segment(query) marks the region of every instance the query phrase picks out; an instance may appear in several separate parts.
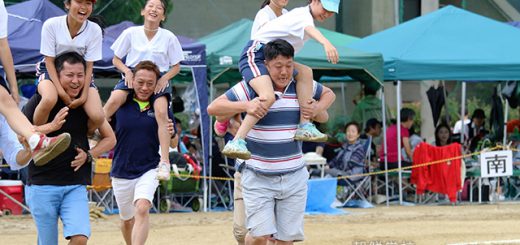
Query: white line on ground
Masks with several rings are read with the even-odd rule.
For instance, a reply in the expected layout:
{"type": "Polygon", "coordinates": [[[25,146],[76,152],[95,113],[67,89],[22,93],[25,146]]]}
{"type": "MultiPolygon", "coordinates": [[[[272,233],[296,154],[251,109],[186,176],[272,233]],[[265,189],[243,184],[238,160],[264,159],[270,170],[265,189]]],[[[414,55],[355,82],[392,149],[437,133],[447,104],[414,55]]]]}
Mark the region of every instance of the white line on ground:
{"type": "Polygon", "coordinates": [[[495,241],[484,241],[466,242],[457,243],[447,244],[448,245],[488,245],[507,244],[520,244],[520,240],[499,240],[495,241]]]}

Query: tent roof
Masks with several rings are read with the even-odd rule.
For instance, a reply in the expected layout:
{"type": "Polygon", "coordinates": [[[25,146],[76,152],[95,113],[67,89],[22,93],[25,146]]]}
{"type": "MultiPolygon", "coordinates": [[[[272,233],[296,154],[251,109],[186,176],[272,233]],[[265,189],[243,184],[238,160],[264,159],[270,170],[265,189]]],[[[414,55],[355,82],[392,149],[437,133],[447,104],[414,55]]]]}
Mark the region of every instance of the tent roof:
{"type": "Polygon", "coordinates": [[[49,18],[65,14],[65,12],[61,9],[47,0],[32,0],[12,5],[7,7],[8,17],[8,38],[16,70],[20,72],[35,72],[35,64],[42,59],[40,52],[41,29],[44,21],[49,18]]]}
{"type": "Polygon", "coordinates": [[[432,79],[455,80],[520,80],[520,50],[517,45],[520,38],[520,30],[508,25],[452,6],[448,6],[429,14],[416,18],[407,22],[372,35],[353,43],[349,47],[369,52],[382,52],[385,61],[384,70],[384,80],[423,80],[432,79]]]}
{"type": "MultiPolygon", "coordinates": [[[[316,78],[325,75],[349,75],[355,79],[379,86],[377,80],[381,80],[382,76],[382,58],[380,54],[370,53],[366,53],[345,48],[345,45],[358,39],[358,38],[320,28],[319,29],[322,33],[337,48],[340,55],[340,63],[335,65],[328,63],[324,53],[322,45],[313,40],[309,40],[301,51],[295,57],[296,61],[309,66],[313,68],[316,78]]],[[[199,39],[201,42],[206,44],[206,50],[208,54],[208,65],[211,71],[210,76],[213,81],[217,83],[224,82],[237,82],[242,78],[237,68],[237,64],[242,50],[244,46],[250,39],[250,32],[252,25],[252,21],[248,19],[242,19],[219,30],[199,39]]]]}

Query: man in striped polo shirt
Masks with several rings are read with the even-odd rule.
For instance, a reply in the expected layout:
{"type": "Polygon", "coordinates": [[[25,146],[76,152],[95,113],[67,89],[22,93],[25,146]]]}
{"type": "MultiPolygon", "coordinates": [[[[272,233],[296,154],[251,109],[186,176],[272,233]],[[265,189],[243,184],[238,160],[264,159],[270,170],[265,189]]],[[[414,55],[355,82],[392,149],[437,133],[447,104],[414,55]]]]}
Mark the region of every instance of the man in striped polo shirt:
{"type": "Polygon", "coordinates": [[[307,191],[307,180],[309,176],[302,157],[301,141],[294,141],[294,135],[299,123],[300,111],[305,116],[320,122],[324,122],[328,120],[327,110],[336,97],[331,90],[315,82],[313,100],[304,108],[300,108],[296,94],[296,86],[292,76],[294,68],[294,49],[288,42],[279,39],[269,42],[264,49],[266,67],[270,74],[277,99],[270,108],[266,108],[263,98],[259,98],[252,88],[244,82],[239,83],[211,103],[207,112],[219,118],[229,118],[238,113],[248,113],[260,119],[245,138],[252,155],[242,166],[242,180],[243,196],[246,212],[246,222],[249,232],[245,244],[265,244],[266,240],[272,237],[277,240],[279,244],[290,244],[294,241],[300,241],[304,239],[303,230],[303,220],[307,191]]]}

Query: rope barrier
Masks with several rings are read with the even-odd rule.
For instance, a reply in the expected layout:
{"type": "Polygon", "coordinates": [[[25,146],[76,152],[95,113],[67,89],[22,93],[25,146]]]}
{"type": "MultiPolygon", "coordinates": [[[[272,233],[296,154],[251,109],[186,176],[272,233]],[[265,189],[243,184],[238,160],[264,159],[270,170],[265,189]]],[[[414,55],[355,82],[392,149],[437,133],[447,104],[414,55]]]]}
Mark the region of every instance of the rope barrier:
{"type": "MultiPolygon", "coordinates": [[[[411,166],[404,167],[377,171],[366,173],[344,176],[337,177],[336,179],[340,180],[358,177],[362,177],[375,175],[379,175],[387,173],[397,172],[401,170],[406,170],[442,163],[474,156],[474,155],[478,155],[483,152],[493,151],[501,149],[508,149],[507,147],[500,145],[480,151],[468,154],[464,154],[460,156],[424,163],[419,164],[411,166]]],[[[215,180],[226,181],[234,181],[234,178],[226,177],[208,176],[185,174],[179,174],[179,177],[199,179],[215,180]]],[[[9,165],[0,165],[0,167],[9,167],[9,165]]],[[[509,149],[513,151],[518,151],[520,150],[514,149],[509,149]]],[[[171,176],[175,176],[173,173],[171,176]]]]}

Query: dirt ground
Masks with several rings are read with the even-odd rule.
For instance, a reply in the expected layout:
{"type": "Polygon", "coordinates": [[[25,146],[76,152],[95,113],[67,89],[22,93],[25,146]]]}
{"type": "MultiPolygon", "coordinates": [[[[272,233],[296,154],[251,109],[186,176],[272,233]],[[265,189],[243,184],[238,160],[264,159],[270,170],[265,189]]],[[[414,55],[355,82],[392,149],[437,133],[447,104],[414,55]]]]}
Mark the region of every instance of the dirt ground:
{"type": "MultiPolygon", "coordinates": [[[[496,204],[445,206],[380,206],[369,209],[344,209],[349,214],[332,216],[320,215],[305,216],[305,228],[306,240],[300,244],[375,244],[520,244],[520,203],[501,203],[496,204]]],[[[188,213],[151,214],[151,230],[147,244],[181,244],[185,245],[206,244],[218,245],[223,244],[235,244],[231,231],[232,227],[232,212],[223,212],[203,213],[188,213]]],[[[35,244],[36,238],[36,229],[30,216],[8,216],[0,218],[0,244],[35,244]]],[[[89,243],[106,245],[117,244],[124,244],[119,228],[118,215],[111,215],[108,219],[92,221],[92,236],[89,243]]],[[[66,244],[66,240],[60,237],[60,244],[66,244]]]]}

